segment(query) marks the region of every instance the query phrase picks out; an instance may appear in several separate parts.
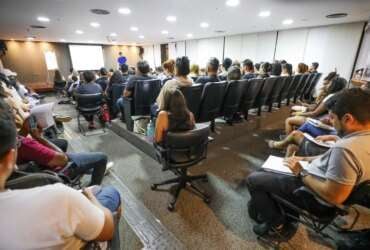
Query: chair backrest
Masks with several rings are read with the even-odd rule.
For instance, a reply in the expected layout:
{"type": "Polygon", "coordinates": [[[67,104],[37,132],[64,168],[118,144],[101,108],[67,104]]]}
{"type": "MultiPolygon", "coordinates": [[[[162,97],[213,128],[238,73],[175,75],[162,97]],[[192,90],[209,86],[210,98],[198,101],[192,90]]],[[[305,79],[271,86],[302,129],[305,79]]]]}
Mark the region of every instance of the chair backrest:
{"type": "Polygon", "coordinates": [[[311,98],[313,90],[314,90],[322,75],[322,73],[316,73],[312,80],[311,85],[309,86],[304,94],[307,99],[311,98]]]}
{"type": "Polygon", "coordinates": [[[290,88],[289,89],[287,98],[291,98],[294,97],[297,90],[299,86],[299,83],[303,75],[304,74],[299,74],[301,75],[294,75],[292,79],[292,81],[290,85],[290,88]]]}
{"type": "Polygon", "coordinates": [[[291,90],[291,85],[293,82],[293,76],[286,76],[288,77],[283,77],[284,85],[279,98],[280,100],[281,101],[287,98],[289,93],[290,88],[291,90]]]}
{"type": "Polygon", "coordinates": [[[365,207],[370,208],[370,180],[368,180],[361,183],[357,186],[354,189],[351,193],[349,197],[346,201],[345,204],[347,205],[351,205],[355,204],[364,206],[365,207]]]}
{"type": "Polygon", "coordinates": [[[302,89],[302,93],[301,91],[300,97],[303,98],[307,90],[311,85],[316,75],[316,73],[310,73],[306,79],[306,81],[304,87],[302,89]]]}
{"type": "Polygon", "coordinates": [[[306,83],[306,81],[309,76],[309,74],[303,74],[300,80],[299,79],[298,85],[296,91],[294,95],[294,99],[295,98],[299,97],[302,93],[306,83]]]}
{"type": "Polygon", "coordinates": [[[223,82],[210,82],[204,85],[199,112],[199,114],[196,120],[199,122],[203,122],[210,121],[214,120],[220,113],[220,111],[225,91],[226,86],[226,82],[225,81],[223,82]]]}
{"type": "Polygon", "coordinates": [[[150,115],[150,108],[152,104],[156,101],[156,99],[160,92],[161,88],[161,80],[157,79],[152,79],[148,80],[141,80],[135,81],[135,85],[134,100],[133,99],[134,105],[134,111],[133,115],[150,115]]]}
{"type": "Polygon", "coordinates": [[[204,85],[200,84],[196,84],[189,87],[181,87],[180,90],[184,96],[185,97],[188,109],[194,114],[194,117],[198,117],[199,108],[200,106],[202,93],[204,85]]]}
{"type": "Polygon", "coordinates": [[[285,86],[285,81],[287,77],[277,77],[273,91],[269,102],[271,103],[271,104],[279,101],[285,86]]]}
{"type": "Polygon", "coordinates": [[[271,98],[274,88],[275,88],[275,84],[278,78],[279,77],[269,77],[265,79],[264,83],[259,95],[258,96],[256,101],[258,106],[259,107],[265,105],[267,105],[268,100],[271,98]]]}
{"type": "Polygon", "coordinates": [[[248,79],[248,83],[244,91],[243,99],[242,108],[246,111],[256,106],[256,101],[260,93],[264,83],[265,79],[254,78],[249,80],[248,79]]]}
{"type": "Polygon", "coordinates": [[[54,81],[54,89],[59,90],[61,90],[65,88],[66,86],[66,81],[62,80],[64,81],[54,81]]]}
{"type": "Polygon", "coordinates": [[[111,95],[113,105],[115,104],[120,97],[122,97],[124,89],[125,89],[126,85],[124,84],[112,84],[111,89],[112,87],[112,97],[111,95]]]}
{"type": "Polygon", "coordinates": [[[205,124],[196,124],[194,129],[188,131],[180,132],[168,132],[165,139],[165,147],[168,151],[167,160],[174,168],[178,164],[181,166],[189,166],[194,164],[200,161],[206,157],[208,141],[208,137],[210,132],[209,126],[205,124]]]}
{"type": "Polygon", "coordinates": [[[82,112],[94,112],[101,109],[100,108],[100,107],[102,103],[102,93],[88,94],[80,94],[76,93],[75,96],[77,104],[77,109],[82,112]]]}
{"type": "Polygon", "coordinates": [[[221,114],[225,116],[225,117],[229,117],[233,115],[238,111],[239,107],[245,87],[247,86],[248,80],[240,80],[238,81],[232,81],[227,84],[224,97],[223,99],[223,103],[221,109],[221,114]]]}

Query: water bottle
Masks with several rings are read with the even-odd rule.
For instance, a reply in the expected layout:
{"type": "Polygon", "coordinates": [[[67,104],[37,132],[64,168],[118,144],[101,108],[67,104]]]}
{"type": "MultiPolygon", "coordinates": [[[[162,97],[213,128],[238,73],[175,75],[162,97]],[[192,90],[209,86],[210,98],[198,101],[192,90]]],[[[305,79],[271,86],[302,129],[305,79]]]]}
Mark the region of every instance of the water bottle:
{"type": "Polygon", "coordinates": [[[146,134],[147,138],[151,143],[153,140],[155,130],[154,123],[151,119],[147,126],[147,129],[146,134]]]}

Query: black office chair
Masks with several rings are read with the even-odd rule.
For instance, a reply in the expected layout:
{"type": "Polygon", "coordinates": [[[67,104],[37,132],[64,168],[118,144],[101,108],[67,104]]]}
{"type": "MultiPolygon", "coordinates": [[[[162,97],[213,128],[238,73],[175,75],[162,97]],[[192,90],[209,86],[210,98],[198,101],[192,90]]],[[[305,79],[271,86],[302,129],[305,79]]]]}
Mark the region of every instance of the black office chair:
{"type": "Polygon", "coordinates": [[[193,113],[194,117],[198,117],[199,110],[200,106],[202,93],[203,91],[203,86],[205,85],[199,84],[195,84],[189,87],[180,87],[180,90],[184,96],[187,104],[188,109],[193,113]]]}
{"type": "Polygon", "coordinates": [[[153,79],[149,80],[145,80],[135,81],[134,97],[127,97],[123,98],[125,117],[126,126],[129,131],[133,131],[134,123],[133,116],[150,116],[150,109],[152,104],[155,103],[156,99],[160,92],[161,88],[161,80],[157,79],[153,79]]]}
{"type": "Polygon", "coordinates": [[[298,83],[298,84],[295,94],[294,93],[293,103],[296,103],[298,99],[301,95],[304,89],[306,82],[306,81],[309,76],[309,74],[303,74],[300,79],[298,83]]]}
{"type": "MultiPolygon", "coordinates": [[[[123,96],[123,92],[126,86],[126,84],[112,84],[111,88],[111,94],[109,102],[110,109],[111,111],[111,115],[114,117],[116,117],[119,111],[119,110],[116,104],[118,99],[122,97],[123,96]]],[[[124,119],[124,114],[122,114],[122,115],[124,119]]]]}
{"type": "Polygon", "coordinates": [[[267,105],[269,106],[269,110],[267,111],[271,112],[274,103],[278,103],[278,107],[280,108],[280,106],[279,106],[282,94],[283,93],[286,82],[285,81],[287,77],[278,77],[276,80],[274,88],[270,97],[267,101],[267,105]]]}
{"type": "Polygon", "coordinates": [[[248,113],[249,109],[255,108],[258,107],[258,102],[256,101],[260,93],[264,83],[265,79],[260,79],[254,78],[249,80],[248,81],[247,86],[245,87],[241,103],[241,109],[243,113],[245,121],[246,120],[248,119],[248,113]]]}
{"type": "Polygon", "coordinates": [[[233,124],[233,120],[232,119],[235,113],[236,114],[239,110],[239,108],[243,93],[248,83],[248,80],[240,80],[238,81],[232,81],[227,84],[223,101],[221,108],[221,115],[223,115],[226,121],[231,125],[233,124]]]}
{"type": "Polygon", "coordinates": [[[305,94],[308,89],[311,85],[312,82],[316,75],[315,73],[310,73],[307,78],[303,88],[302,89],[302,90],[299,96],[298,95],[299,100],[303,101],[304,99],[305,94]]]}
{"type": "Polygon", "coordinates": [[[6,184],[6,188],[9,189],[15,190],[16,189],[24,189],[36,187],[53,184],[58,183],[63,183],[63,181],[57,174],[49,173],[28,173],[23,171],[17,170],[15,170],[7,181],[6,184]]]}
{"type": "Polygon", "coordinates": [[[275,84],[278,79],[278,77],[269,77],[265,79],[263,86],[256,100],[258,110],[257,114],[260,116],[261,115],[262,107],[266,105],[270,105],[270,103],[269,103],[273,93],[275,86],[275,84]]]}
{"type": "Polygon", "coordinates": [[[205,84],[203,89],[198,117],[196,117],[196,122],[211,122],[210,128],[213,133],[215,130],[215,119],[220,115],[220,111],[226,87],[226,82],[210,82],[205,84]]]}
{"type": "Polygon", "coordinates": [[[303,75],[301,74],[299,75],[294,75],[291,82],[290,87],[288,92],[286,105],[289,106],[290,104],[291,99],[295,97],[294,96],[299,86],[300,79],[301,79],[303,75]]]}
{"type": "Polygon", "coordinates": [[[311,85],[309,86],[304,94],[304,99],[310,101],[314,100],[313,99],[313,94],[314,90],[322,75],[322,73],[316,73],[312,80],[311,85]]]}
{"type": "MultiPolygon", "coordinates": [[[[78,127],[79,131],[83,133],[83,135],[85,135],[85,131],[81,124],[80,118],[81,114],[83,116],[92,116],[96,115],[100,116],[101,112],[102,98],[102,93],[88,94],[80,94],[76,93],[75,95],[77,106],[76,105],[77,115],[78,127]]],[[[103,130],[105,133],[105,125],[103,125],[103,130]]]]}
{"type": "Polygon", "coordinates": [[[288,99],[289,90],[290,90],[293,78],[293,76],[286,76],[288,77],[283,77],[283,80],[284,84],[283,89],[282,89],[280,94],[277,100],[278,104],[278,108],[280,108],[283,101],[288,99]]]}
{"type": "Polygon", "coordinates": [[[155,145],[156,153],[158,161],[163,166],[162,170],[165,171],[169,170],[174,173],[177,177],[164,181],[160,183],[152,184],[151,189],[156,190],[158,186],[176,183],[177,185],[173,198],[168,205],[168,209],[173,212],[176,202],[182,189],[187,187],[191,188],[194,193],[203,199],[205,203],[210,203],[210,197],[198,188],[193,182],[199,180],[207,181],[207,175],[188,175],[188,169],[205,159],[207,155],[207,151],[209,131],[209,126],[204,124],[197,124],[193,130],[181,132],[167,132],[163,146],[155,145]]]}
{"type": "Polygon", "coordinates": [[[59,98],[63,96],[64,96],[65,93],[66,83],[67,85],[66,81],[54,81],[54,86],[53,88],[56,94],[56,97],[59,98]]]}
{"type": "MultiPolygon", "coordinates": [[[[351,231],[358,220],[360,214],[354,205],[359,205],[370,208],[370,179],[356,186],[349,197],[344,203],[343,205],[338,205],[330,204],[319,197],[306,187],[301,187],[294,191],[294,194],[299,200],[306,201],[314,199],[318,201],[325,206],[327,206],[329,211],[325,215],[321,214],[315,213],[315,208],[309,207],[306,205],[303,207],[299,207],[277,195],[271,195],[278,205],[281,210],[282,215],[289,220],[301,223],[311,229],[324,238],[328,238],[336,242],[336,240],[326,233],[325,234],[324,229],[330,226],[339,231],[351,231]],[[335,219],[339,216],[344,216],[349,214],[352,209],[354,212],[354,218],[351,224],[345,228],[340,227],[335,223],[335,219]]],[[[307,202],[306,204],[311,204],[307,202]]]]}
{"type": "Polygon", "coordinates": [[[199,78],[197,77],[191,77],[194,82],[197,82],[195,81],[199,78]]]}

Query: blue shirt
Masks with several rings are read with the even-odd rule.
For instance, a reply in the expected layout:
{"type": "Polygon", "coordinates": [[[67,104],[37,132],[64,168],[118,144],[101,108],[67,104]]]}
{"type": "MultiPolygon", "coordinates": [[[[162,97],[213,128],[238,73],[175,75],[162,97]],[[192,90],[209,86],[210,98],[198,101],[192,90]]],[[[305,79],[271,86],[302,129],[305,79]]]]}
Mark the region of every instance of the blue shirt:
{"type": "Polygon", "coordinates": [[[102,89],[100,85],[94,82],[89,82],[91,83],[86,83],[80,84],[76,91],[79,94],[92,94],[101,93],[102,91],[102,89]]]}

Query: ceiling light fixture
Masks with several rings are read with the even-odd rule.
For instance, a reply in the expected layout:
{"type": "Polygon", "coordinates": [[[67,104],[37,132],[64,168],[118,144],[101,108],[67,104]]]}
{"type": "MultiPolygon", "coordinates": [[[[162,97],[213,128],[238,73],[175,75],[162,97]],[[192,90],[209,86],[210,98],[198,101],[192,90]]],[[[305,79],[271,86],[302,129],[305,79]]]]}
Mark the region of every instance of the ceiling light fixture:
{"type": "Polygon", "coordinates": [[[233,7],[235,7],[239,5],[240,3],[240,1],[238,0],[227,0],[225,4],[228,6],[233,7]]]}
{"type": "Polygon", "coordinates": [[[162,30],[161,33],[163,34],[167,34],[170,33],[166,30],[162,30]]]}
{"type": "Polygon", "coordinates": [[[38,19],[37,20],[41,22],[50,22],[50,19],[47,17],[40,16],[36,18],[38,19]]]}
{"type": "Polygon", "coordinates": [[[285,25],[291,25],[294,21],[291,19],[286,19],[282,21],[282,24],[285,25]]]}
{"type": "Polygon", "coordinates": [[[193,34],[192,33],[188,33],[186,36],[189,38],[192,38],[193,36],[193,34]]]}
{"type": "Polygon", "coordinates": [[[95,28],[101,27],[100,26],[100,24],[96,22],[91,22],[90,25],[91,26],[95,28]]]}
{"type": "Polygon", "coordinates": [[[119,8],[118,11],[120,14],[129,15],[131,12],[132,11],[128,8],[119,8]]]}
{"type": "Polygon", "coordinates": [[[82,34],[85,33],[81,30],[76,30],[75,33],[78,34],[82,34]]]}
{"type": "Polygon", "coordinates": [[[134,32],[138,31],[138,28],[134,26],[130,27],[131,32],[132,31],[136,31],[134,32]]]}
{"type": "Polygon", "coordinates": [[[89,43],[94,43],[94,41],[90,40],[86,41],[89,43]]]}
{"type": "Polygon", "coordinates": [[[113,32],[109,34],[111,35],[109,36],[113,37],[117,37],[117,33],[113,32]]]}
{"type": "Polygon", "coordinates": [[[144,39],[145,38],[144,35],[140,35],[139,37],[140,39],[144,39]]]}
{"type": "Polygon", "coordinates": [[[269,11],[262,11],[259,13],[259,17],[269,17],[271,14],[271,12],[269,11]]]}
{"type": "Polygon", "coordinates": [[[177,20],[176,16],[167,16],[166,19],[168,22],[176,22],[177,20]]]}
{"type": "Polygon", "coordinates": [[[208,28],[209,26],[210,25],[206,22],[202,22],[201,24],[200,22],[200,27],[204,28],[208,28]]]}

